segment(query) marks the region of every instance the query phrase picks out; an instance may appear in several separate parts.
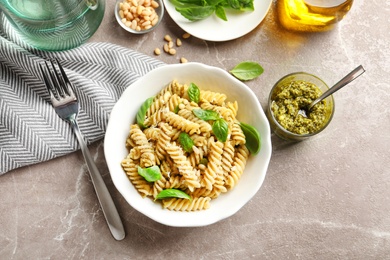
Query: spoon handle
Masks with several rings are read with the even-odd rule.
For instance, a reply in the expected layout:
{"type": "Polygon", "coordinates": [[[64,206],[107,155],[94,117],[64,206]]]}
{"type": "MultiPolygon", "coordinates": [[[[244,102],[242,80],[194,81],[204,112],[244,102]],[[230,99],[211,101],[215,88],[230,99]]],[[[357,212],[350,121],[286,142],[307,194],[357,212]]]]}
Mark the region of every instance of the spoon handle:
{"type": "Polygon", "coordinates": [[[318,98],[311,103],[308,108],[308,110],[312,110],[310,109],[319,102],[327,97],[340,89],[358,77],[365,72],[365,69],[360,65],[343,78],[337,83],[332,87],[325,92],[318,98]]]}

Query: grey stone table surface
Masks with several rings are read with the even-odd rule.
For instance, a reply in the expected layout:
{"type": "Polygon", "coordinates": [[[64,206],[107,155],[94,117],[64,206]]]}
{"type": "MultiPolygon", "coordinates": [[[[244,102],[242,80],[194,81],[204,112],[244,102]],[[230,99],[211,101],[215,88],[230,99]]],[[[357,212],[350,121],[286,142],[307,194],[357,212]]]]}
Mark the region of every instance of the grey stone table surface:
{"type": "Polygon", "coordinates": [[[390,2],[386,0],[377,1],[357,0],[345,19],[332,31],[316,34],[293,33],[279,27],[274,2],[266,17],[258,27],[243,37],[225,42],[211,42],[192,37],[184,42],[175,56],[164,54],[155,57],[152,51],[157,47],[162,48],[164,35],[168,34],[177,39],[184,33],[166,13],[160,26],[149,34],[137,36],[127,33],[117,24],[113,14],[115,1],[109,0],[102,25],[90,41],[102,41],[114,43],[153,56],[168,64],[179,63],[180,57],[229,70],[241,61],[254,60],[262,65],[266,71],[259,77],[246,83],[255,93],[264,109],[271,86],[285,74],[297,71],[305,71],[319,76],[331,85],[361,63],[367,72],[352,85],[335,94],[336,109],[333,121],[323,133],[307,141],[289,144],[272,135],[273,152],[266,178],[260,190],[241,210],[229,218],[208,226],[193,228],[172,228],[155,222],[130,207],[113,185],[104,159],[103,140],[89,146],[122,218],[126,231],[126,239],[116,242],[110,234],[101,211],[80,151],[46,162],[14,170],[0,177],[0,259],[315,259],[390,259],[390,151],[390,93],[390,45],[390,2]]]}

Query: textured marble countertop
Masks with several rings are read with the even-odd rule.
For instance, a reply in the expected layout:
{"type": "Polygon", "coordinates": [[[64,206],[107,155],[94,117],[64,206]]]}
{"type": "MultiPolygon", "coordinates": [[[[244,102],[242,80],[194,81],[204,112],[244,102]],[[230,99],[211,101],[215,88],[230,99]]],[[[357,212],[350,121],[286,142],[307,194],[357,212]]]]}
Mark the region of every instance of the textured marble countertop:
{"type": "MultiPolygon", "coordinates": [[[[285,31],[278,24],[274,4],[263,22],[245,37],[226,42],[207,42],[193,37],[183,43],[175,57],[164,54],[156,57],[169,64],[179,63],[179,58],[183,56],[189,60],[219,67],[228,70],[243,60],[255,60],[265,68],[264,74],[247,84],[256,94],[262,106],[266,105],[268,93],[275,82],[286,74],[297,71],[306,71],[317,75],[331,85],[361,63],[367,72],[354,83],[335,94],[336,109],[333,121],[323,133],[305,142],[289,144],[272,135],[273,152],[266,178],[262,187],[252,200],[233,216],[210,226],[195,228],[172,228],[152,221],[129,206],[113,185],[104,159],[103,140],[92,145],[90,149],[114,199],[124,223],[127,235],[123,241],[115,241],[109,232],[92,186],[81,152],[35,165],[14,170],[0,177],[0,259],[314,259],[390,259],[390,172],[389,168],[390,90],[390,52],[389,1],[376,1],[360,0],[355,2],[348,16],[333,31],[317,34],[302,34],[285,31]]],[[[115,1],[109,0],[102,25],[91,40],[112,42],[152,56],[155,47],[162,47],[164,34],[179,38],[184,32],[165,14],[162,24],[152,33],[140,36],[128,34],[116,23],[113,12],[115,1]]]]}

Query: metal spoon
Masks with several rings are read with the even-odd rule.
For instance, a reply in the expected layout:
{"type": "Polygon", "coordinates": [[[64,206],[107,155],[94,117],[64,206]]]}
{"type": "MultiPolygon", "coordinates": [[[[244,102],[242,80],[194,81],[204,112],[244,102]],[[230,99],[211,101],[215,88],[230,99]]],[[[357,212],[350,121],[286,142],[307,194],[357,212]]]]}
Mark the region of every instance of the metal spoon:
{"type": "Polygon", "coordinates": [[[310,111],[316,104],[332,94],[348,84],[365,72],[365,69],[360,65],[343,78],[333,86],[330,88],[325,92],[318,98],[313,101],[310,105],[305,108],[301,108],[298,113],[299,114],[303,115],[305,118],[310,112],[310,111]]]}

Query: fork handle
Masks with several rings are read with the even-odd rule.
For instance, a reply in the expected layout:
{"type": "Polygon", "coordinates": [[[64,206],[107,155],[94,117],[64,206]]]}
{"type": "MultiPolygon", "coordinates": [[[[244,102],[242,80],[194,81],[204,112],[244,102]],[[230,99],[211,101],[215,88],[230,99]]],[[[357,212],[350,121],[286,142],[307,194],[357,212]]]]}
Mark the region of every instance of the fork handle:
{"type": "Polygon", "coordinates": [[[70,118],[69,120],[73,128],[75,134],[81,147],[82,153],[87,164],[94,188],[107,223],[112,235],[116,240],[120,240],[124,239],[125,235],[125,231],[121,219],[114,203],[111,196],[95,163],[87,147],[83,137],[79,129],[77,122],[74,118],[70,118]]]}

